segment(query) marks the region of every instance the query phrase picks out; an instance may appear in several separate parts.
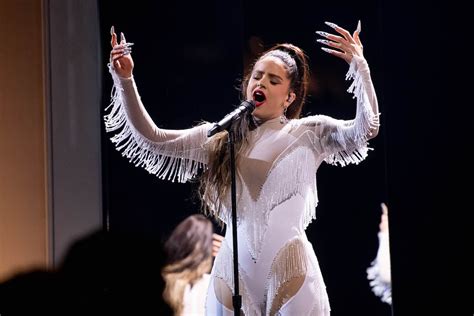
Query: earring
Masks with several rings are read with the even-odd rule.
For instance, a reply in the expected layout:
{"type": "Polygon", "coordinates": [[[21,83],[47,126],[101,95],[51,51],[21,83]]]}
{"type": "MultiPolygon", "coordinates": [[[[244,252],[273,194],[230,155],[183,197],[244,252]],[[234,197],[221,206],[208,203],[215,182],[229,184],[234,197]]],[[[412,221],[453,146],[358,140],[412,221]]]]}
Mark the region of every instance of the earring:
{"type": "Polygon", "coordinates": [[[287,115],[287,107],[285,107],[283,113],[280,117],[280,123],[283,124],[287,123],[288,121],[288,119],[286,115],[287,115]]]}

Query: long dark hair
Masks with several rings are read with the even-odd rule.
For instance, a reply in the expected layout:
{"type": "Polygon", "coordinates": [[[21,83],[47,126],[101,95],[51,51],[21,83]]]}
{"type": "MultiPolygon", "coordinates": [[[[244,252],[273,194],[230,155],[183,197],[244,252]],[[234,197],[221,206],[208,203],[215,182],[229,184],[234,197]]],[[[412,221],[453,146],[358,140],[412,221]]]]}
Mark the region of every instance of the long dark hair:
{"type": "MultiPolygon", "coordinates": [[[[201,178],[200,193],[203,209],[206,214],[211,214],[218,218],[220,214],[222,205],[221,199],[227,195],[230,187],[230,154],[226,147],[228,135],[226,130],[215,135],[209,142],[209,151],[210,153],[208,167],[204,172],[201,178]]],[[[296,64],[296,70],[289,70],[295,68],[290,66],[286,60],[280,58],[286,66],[289,80],[290,80],[290,90],[296,94],[296,98],[290,105],[287,110],[286,115],[288,119],[294,119],[299,118],[307,95],[309,80],[309,68],[306,55],[303,50],[296,46],[288,43],[283,43],[274,46],[262,53],[260,57],[252,63],[242,81],[241,88],[241,98],[245,101],[247,88],[254,67],[257,62],[276,51],[282,51],[289,54],[294,60],[296,64]]],[[[235,150],[238,164],[240,155],[248,143],[248,131],[256,128],[256,123],[250,112],[233,124],[232,128],[235,136],[235,150]]]]}
{"type": "Polygon", "coordinates": [[[168,304],[173,308],[175,315],[179,315],[183,308],[183,301],[185,288],[188,284],[192,285],[202,277],[204,273],[210,272],[212,261],[212,244],[213,226],[211,221],[201,214],[196,214],[188,217],[177,226],[166,241],[164,245],[164,249],[166,257],[166,264],[162,270],[162,274],[166,283],[163,297],[168,304]]]}

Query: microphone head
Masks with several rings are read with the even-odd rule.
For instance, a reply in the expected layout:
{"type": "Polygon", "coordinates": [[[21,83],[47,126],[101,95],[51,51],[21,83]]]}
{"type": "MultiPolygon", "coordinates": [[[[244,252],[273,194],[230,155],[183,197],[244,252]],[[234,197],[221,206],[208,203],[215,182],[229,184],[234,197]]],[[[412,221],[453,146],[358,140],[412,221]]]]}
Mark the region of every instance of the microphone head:
{"type": "Polygon", "coordinates": [[[245,101],[241,104],[250,110],[254,110],[256,106],[256,104],[254,100],[249,100],[245,101]]]}

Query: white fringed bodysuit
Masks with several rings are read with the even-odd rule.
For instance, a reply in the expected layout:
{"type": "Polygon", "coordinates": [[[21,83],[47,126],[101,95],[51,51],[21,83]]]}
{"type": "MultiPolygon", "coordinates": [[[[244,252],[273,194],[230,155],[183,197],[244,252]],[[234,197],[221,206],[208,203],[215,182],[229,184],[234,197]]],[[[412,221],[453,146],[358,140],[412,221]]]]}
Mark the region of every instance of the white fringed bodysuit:
{"type": "MultiPolygon", "coordinates": [[[[367,141],[371,129],[379,124],[378,115],[371,110],[377,100],[365,59],[354,56],[346,79],[354,79],[349,90],[357,99],[357,110],[355,120],[338,120],[322,115],[311,116],[282,123],[279,118],[263,122],[250,133],[250,144],[239,159],[237,170],[237,196],[240,293],[242,297],[242,310],[245,315],[329,315],[330,309],[325,286],[314,250],[305,233],[305,229],[314,217],[317,204],[316,171],[323,161],[336,165],[345,165],[362,161],[367,156],[367,141]]],[[[122,153],[137,165],[162,178],[184,182],[196,176],[200,168],[206,168],[209,154],[206,149],[207,131],[213,124],[207,123],[185,130],[165,130],[157,127],[146,112],[140,100],[133,78],[119,78],[111,68],[114,85],[112,102],[105,117],[107,131],[118,131],[111,139],[122,153]]],[[[223,207],[219,216],[227,225],[226,236],[213,267],[206,306],[207,315],[233,315],[232,310],[224,305],[220,296],[215,293],[224,283],[229,291],[233,290],[231,206],[229,195],[222,200],[223,207]]]]}

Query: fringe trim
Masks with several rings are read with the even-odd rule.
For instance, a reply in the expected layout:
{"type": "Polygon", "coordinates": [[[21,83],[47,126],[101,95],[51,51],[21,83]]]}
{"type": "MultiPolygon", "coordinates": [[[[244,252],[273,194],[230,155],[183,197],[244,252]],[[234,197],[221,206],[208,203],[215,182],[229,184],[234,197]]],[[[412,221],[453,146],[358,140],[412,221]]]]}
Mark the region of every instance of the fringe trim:
{"type": "MultiPolygon", "coordinates": [[[[232,251],[226,243],[227,242],[223,242],[219,254],[216,258],[215,263],[214,276],[224,281],[234,295],[234,286],[233,255],[232,251]]],[[[254,315],[258,316],[262,314],[258,305],[258,303],[255,303],[250,296],[244,280],[247,276],[239,264],[239,274],[240,278],[239,283],[239,288],[241,292],[242,298],[242,309],[245,315],[254,315]]]]}
{"type": "Polygon", "coordinates": [[[349,121],[349,124],[338,127],[337,132],[333,134],[334,140],[342,150],[325,158],[326,163],[334,165],[346,166],[350,164],[358,164],[366,158],[369,150],[374,150],[368,147],[368,135],[371,135],[371,129],[379,126],[379,114],[373,113],[370,103],[367,99],[366,89],[362,73],[358,68],[358,60],[354,57],[351,63],[345,78],[347,80],[354,79],[347,91],[353,94],[353,98],[357,98],[357,112],[355,120],[349,121]],[[346,144],[348,140],[352,143],[350,145],[346,144]]]}
{"type": "MultiPolygon", "coordinates": [[[[257,201],[252,200],[245,184],[242,184],[243,191],[241,196],[247,198],[242,198],[238,200],[239,210],[239,219],[238,224],[245,225],[245,237],[249,246],[249,252],[253,260],[257,261],[261,252],[263,243],[268,226],[269,217],[274,208],[298,194],[302,196],[305,200],[305,204],[302,217],[303,227],[306,228],[309,223],[316,218],[316,208],[318,203],[317,192],[315,177],[317,166],[313,151],[307,147],[299,145],[287,153],[276,160],[274,165],[270,171],[257,201]]],[[[231,209],[224,212],[230,214],[231,209]]]]}
{"type": "Polygon", "coordinates": [[[266,294],[265,298],[266,308],[266,315],[270,315],[270,313],[274,299],[278,295],[281,288],[284,285],[292,279],[296,277],[305,276],[308,270],[305,249],[303,242],[299,237],[295,237],[284,245],[280,250],[275,257],[271,267],[270,272],[267,278],[266,294]]]}
{"type": "Polygon", "coordinates": [[[380,271],[377,260],[374,260],[369,268],[367,268],[367,277],[370,282],[369,283],[372,289],[372,291],[376,296],[380,297],[381,301],[388,304],[392,305],[392,293],[391,284],[383,281],[380,275],[380,271]]]}
{"type": "Polygon", "coordinates": [[[123,89],[119,80],[111,67],[109,66],[114,82],[114,86],[111,93],[111,102],[105,110],[108,113],[104,116],[106,132],[111,132],[120,130],[117,134],[110,138],[115,147],[137,167],[144,167],[149,173],[154,174],[159,178],[183,183],[195,177],[198,173],[200,169],[204,168],[208,160],[207,153],[202,146],[207,138],[206,134],[208,127],[206,124],[197,127],[184,135],[170,141],[158,142],[151,141],[140,133],[133,125],[126,111],[122,95],[123,89]]]}

